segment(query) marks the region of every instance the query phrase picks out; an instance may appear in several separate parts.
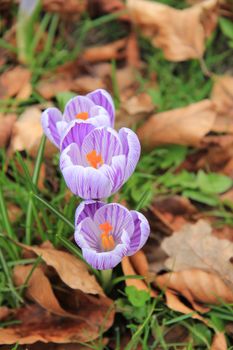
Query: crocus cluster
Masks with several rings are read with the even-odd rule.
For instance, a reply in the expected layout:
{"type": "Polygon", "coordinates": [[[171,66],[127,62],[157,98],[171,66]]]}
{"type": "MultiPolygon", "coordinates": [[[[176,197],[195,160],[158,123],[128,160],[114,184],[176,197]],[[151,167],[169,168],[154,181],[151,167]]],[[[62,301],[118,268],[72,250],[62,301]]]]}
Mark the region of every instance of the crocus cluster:
{"type": "Polygon", "coordinates": [[[114,130],[115,109],[113,101],[109,93],[101,88],[83,96],[76,96],[66,104],[63,115],[57,108],[48,108],[42,114],[42,124],[44,132],[49,139],[60,151],[60,168],[68,188],[76,195],[84,200],[77,208],[75,218],[75,241],[82,250],[84,258],[92,267],[102,270],[114,268],[125,256],[132,255],[144,245],[149,235],[150,229],[147,219],[140,213],[136,211],[130,211],[120,204],[114,203],[107,204],[103,200],[118,191],[133,173],[140,156],[140,144],[137,136],[131,129],[121,128],[118,132],[114,130]]]}

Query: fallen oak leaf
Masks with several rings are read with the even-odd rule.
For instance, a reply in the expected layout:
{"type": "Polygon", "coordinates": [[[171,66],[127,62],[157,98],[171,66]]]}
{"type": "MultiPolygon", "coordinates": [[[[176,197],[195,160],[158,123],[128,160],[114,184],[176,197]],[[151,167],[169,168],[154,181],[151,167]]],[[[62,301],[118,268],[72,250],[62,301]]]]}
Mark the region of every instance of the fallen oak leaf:
{"type": "Polygon", "coordinates": [[[63,309],[59,303],[54,293],[50,282],[43,271],[39,266],[33,270],[33,265],[25,265],[23,266],[16,266],[13,271],[13,278],[14,282],[17,287],[24,286],[27,281],[29,275],[30,276],[26,287],[26,296],[31,300],[37,303],[43,308],[48,311],[54,314],[65,317],[79,318],[79,316],[68,312],[63,309]],[[30,275],[31,271],[33,275],[30,275]]]}
{"type": "MultiPolygon", "coordinates": [[[[182,227],[181,230],[175,233],[170,237],[164,239],[162,243],[162,249],[170,256],[165,263],[168,268],[174,271],[179,271],[196,268],[199,269],[203,269],[212,273],[216,274],[216,278],[220,278],[228,285],[232,288],[233,284],[233,272],[232,265],[230,260],[233,255],[233,243],[227,240],[219,239],[212,234],[212,226],[206,221],[200,220],[194,224],[188,224],[182,227]]],[[[225,293],[225,299],[229,294],[229,300],[233,299],[233,293],[225,293]]],[[[218,290],[214,289],[216,293],[218,290]]]]}
{"type": "Polygon", "coordinates": [[[128,0],[127,5],[133,22],[139,26],[144,34],[152,39],[152,43],[153,45],[162,49],[164,53],[165,58],[172,61],[182,61],[193,58],[202,58],[205,48],[205,39],[208,38],[214,29],[217,23],[218,0],[208,0],[189,8],[183,10],[179,10],[157,2],[142,0],[128,0]]]}
{"type": "Polygon", "coordinates": [[[87,265],[83,262],[72,255],[66,252],[57,250],[53,248],[39,247],[33,246],[29,246],[22,244],[20,244],[21,247],[29,251],[33,252],[44,260],[48,266],[50,266],[54,268],[61,279],[66,285],[73,289],[79,290],[85,293],[94,294],[104,295],[103,290],[97,282],[94,276],[89,273],[87,265]]]}
{"type": "Polygon", "coordinates": [[[151,149],[158,145],[165,144],[174,144],[194,146],[198,146],[203,138],[211,129],[216,117],[216,113],[214,109],[214,104],[208,99],[192,104],[188,106],[171,110],[153,115],[142,127],[138,129],[138,136],[144,147],[151,149]]]}

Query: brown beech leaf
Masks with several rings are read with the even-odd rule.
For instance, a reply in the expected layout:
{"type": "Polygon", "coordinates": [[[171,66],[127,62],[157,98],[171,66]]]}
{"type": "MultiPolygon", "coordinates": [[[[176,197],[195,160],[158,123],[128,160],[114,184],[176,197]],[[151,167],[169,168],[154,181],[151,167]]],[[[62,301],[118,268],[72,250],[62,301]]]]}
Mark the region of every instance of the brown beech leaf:
{"type": "Polygon", "coordinates": [[[63,92],[71,90],[72,86],[72,78],[63,74],[57,75],[52,77],[46,78],[44,78],[38,83],[36,88],[38,92],[39,92],[41,96],[48,100],[55,96],[57,94],[61,92],[63,92]]]}
{"type": "Polygon", "coordinates": [[[115,59],[121,59],[125,57],[125,49],[127,41],[127,39],[123,38],[105,45],[87,48],[81,56],[82,60],[86,61],[90,63],[105,61],[115,59]]]}
{"type": "Polygon", "coordinates": [[[66,252],[57,250],[53,248],[40,247],[32,246],[28,246],[21,244],[21,246],[27,250],[34,252],[36,255],[40,256],[45,261],[47,265],[53,267],[63,282],[71,288],[79,290],[85,293],[94,294],[104,295],[103,291],[97,282],[94,276],[89,273],[88,269],[86,264],[72,255],[66,252]]]}
{"type": "Polygon", "coordinates": [[[0,321],[1,321],[7,318],[10,313],[10,309],[9,308],[5,306],[1,306],[0,309],[0,321]]]}
{"type": "Polygon", "coordinates": [[[193,58],[202,58],[205,48],[205,39],[209,37],[216,25],[217,21],[218,0],[207,0],[190,8],[179,10],[157,2],[142,0],[128,0],[127,2],[130,13],[133,20],[142,30],[144,34],[152,39],[152,44],[157,47],[161,48],[164,52],[165,58],[172,61],[181,61],[193,58]]]}
{"type": "Polygon", "coordinates": [[[178,312],[185,314],[188,314],[193,313],[192,318],[197,319],[201,321],[205,322],[203,317],[201,316],[192,309],[183,303],[174,292],[168,289],[165,292],[166,301],[166,305],[171,309],[178,312]]]}
{"type": "Polygon", "coordinates": [[[37,342],[41,342],[46,343],[50,342],[57,343],[68,343],[89,342],[99,337],[101,333],[108,329],[112,325],[113,319],[113,313],[108,312],[110,311],[113,303],[107,298],[101,298],[97,300],[83,294],[79,296],[80,309],[78,313],[79,319],[64,317],[59,316],[48,312],[35,303],[16,310],[15,315],[15,319],[19,320],[22,323],[5,328],[0,328],[0,345],[6,345],[18,343],[21,344],[33,344],[37,342]]]}
{"type": "Polygon", "coordinates": [[[219,332],[214,335],[212,344],[210,348],[210,350],[227,350],[228,348],[224,332],[219,332]]]}
{"type": "Polygon", "coordinates": [[[117,111],[116,118],[116,128],[127,127],[131,127],[140,121],[141,121],[147,118],[154,110],[154,106],[152,102],[151,98],[148,94],[144,93],[141,93],[141,94],[133,96],[125,101],[121,103],[121,106],[119,111],[117,111]]]}
{"type": "MultiPolygon", "coordinates": [[[[41,139],[43,132],[41,124],[41,110],[37,107],[29,107],[23,113],[16,122],[13,127],[12,136],[10,146],[10,152],[14,153],[16,151],[21,151],[26,150],[32,157],[36,157],[38,149],[41,139]]],[[[55,147],[49,142],[47,142],[45,152],[45,156],[49,157],[55,153],[56,151],[55,147]]]]}
{"type": "Polygon", "coordinates": [[[10,140],[13,128],[14,123],[16,122],[17,116],[14,114],[10,114],[3,116],[5,115],[0,114],[0,148],[6,147],[8,144],[10,140]]]}
{"type": "Polygon", "coordinates": [[[214,124],[212,128],[213,131],[231,133],[233,133],[233,80],[233,76],[229,76],[221,76],[216,78],[214,86],[212,91],[211,98],[214,103],[216,107],[217,117],[214,124]]]}
{"type": "MultiPolygon", "coordinates": [[[[46,276],[41,268],[40,268],[35,268],[31,275],[27,285],[26,292],[27,297],[37,303],[42,307],[48,311],[57,315],[65,317],[76,317],[63,309],[60,305],[53,291],[51,284],[49,280],[46,276]]],[[[20,286],[24,285],[33,268],[33,265],[26,265],[24,266],[16,266],[13,271],[13,279],[16,286],[20,286]]]]}
{"type": "Polygon", "coordinates": [[[173,143],[183,145],[197,146],[205,135],[210,131],[215,120],[216,115],[213,102],[209,100],[203,100],[203,101],[195,103],[185,107],[164,112],[153,115],[142,127],[138,129],[138,135],[143,145],[147,148],[153,149],[157,145],[173,143]]]}
{"type": "Polygon", "coordinates": [[[202,306],[197,303],[220,304],[222,300],[229,303],[233,302],[233,293],[224,283],[219,276],[213,273],[198,269],[193,268],[193,269],[184,270],[176,272],[170,272],[156,277],[156,281],[157,285],[161,288],[168,288],[179,293],[187,299],[197,311],[204,311],[202,306]]]}
{"type": "MultiPolygon", "coordinates": [[[[212,234],[212,229],[210,224],[203,220],[201,220],[194,224],[188,224],[182,227],[180,231],[176,232],[172,236],[165,239],[162,244],[163,250],[170,256],[167,260],[165,264],[167,267],[174,271],[186,270],[192,268],[202,269],[217,274],[228,285],[232,288],[233,284],[233,271],[232,264],[230,260],[233,256],[233,243],[227,240],[219,239],[212,234]]],[[[233,293],[231,293],[231,297],[233,297],[233,293]]]]}
{"type": "Polygon", "coordinates": [[[31,74],[29,70],[20,66],[18,66],[5,72],[1,75],[0,80],[0,98],[7,98],[15,96],[20,99],[24,99],[28,98],[31,94],[32,89],[30,84],[31,74]]]}
{"type": "MultiPolygon", "coordinates": [[[[150,277],[149,276],[148,265],[147,260],[143,252],[139,250],[134,256],[130,257],[124,257],[121,264],[123,272],[125,276],[134,275],[139,275],[143,276],[146,278],[150,277]]],[[[149,289],[145,281],[140,279],[134,279],[130,278],[125,280],[126,285],[129,286],[133,286],[140,290],[145,290],[149,292],[150,292],[151,296],[156,296],[156,295],[155,291],[149,289]]]]}

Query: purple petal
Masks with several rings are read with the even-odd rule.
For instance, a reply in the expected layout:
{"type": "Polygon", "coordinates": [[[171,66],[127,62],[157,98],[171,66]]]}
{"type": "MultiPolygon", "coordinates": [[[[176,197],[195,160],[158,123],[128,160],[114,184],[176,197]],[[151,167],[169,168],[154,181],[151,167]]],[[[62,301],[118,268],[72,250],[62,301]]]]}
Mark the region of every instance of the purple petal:
{"type": "Polygon", "coordinates": [[[133,235],[131,236],[130,249],[129,255],[132,255],[142,248],[146,242],[149,236],[150,232],[150,227],[148,222],[144,215],[136,211],[131,211],[131,213],[134,223],[135,228],[134,231],[133,235]]]}
{"type": "Polygon", "coordinates": [[[112,234],[114,239],[117,243],[121,243],[122,242],[122,238],[123,230],[124,232],[125,230],[130,238],[134,231],[134,225],[132,216],[130,212],[123,206],[119,204],[115,203],[111,203],[103,206],[95,212],[94,220],[97,225],[97,226],[106,222],[108,222],[113,228],[111,235],[112,234]]]}
{"type": "Polygon", "coordinates": [[[72,143],[61,153],[60,160],[60,169],[62,170],[65,168],[77,165],[81,165],[82,164],[82,160],[80,151],[78,145],[74,143],[72,143]]]}
{"type": "Polygon", "coordinates": [[[82,153],[85,159],[87,154],[95,150],[97,154],[101,156],[105,164],[110,164],[112,160],[112,157],[118,155],[122,153],[122,146],[120,140],[116,131],[110,128],[105,128],[97,128],[91,131],[85,138],[82,145],[82,153]]]}
{"type": "Polygon", "coordinates": [[[111,165],[107,165],[105,164],[99,168],[99,172],[100,171],[106,175],[110,180],[112,185],[112,194],[116,192],[123,184],[125,175],[126,159],[125,155],[121,155],[117,156],[114,156],[112,159],[111,165]]]}
{"type": "Polygon", "coordinates": [[[111,124],[112,128],[114,126],[115,112],[114,104],[111,96],[106,90],[102,89],[98,89],[88,94],[87,97],[93,101],[96,104],[105,108],[107,111],[110,117],[111,124]]]}
{"type": "Polygon", "coordinates": [[[95,250],[99,250],[99,241],[100,231],[99,229],[90,217],[86,217],[76,228],[74,236],[75,240],[77,244],[80,248],[90,248],[95,250]]]}
{"type": "Polygon", "coordinates": [[[55,146],[59,147],[60,143],[61,127],[62,120],[62,113],[56,108],[52,107],[45,110],[42,114],[41,120],[43,129],[45,134],[48,138],[55,146]],[[58,124],[60,124],[60,127],[58,127],[58,124]]]}
{"type": "Polygon", "coordinates": [[[94,217],[94,215],[97,210],[101,207],[106,204],[106,203],[98,201],[88,200],[86,201],[82,201],[77,208],[75,214],[75,225],[77,225],[83,220],[87,217],[90,217],[92,220],[94,217]]]}
{"type": "Polygon", "coordinates": [[[88,123],[80,122],[75,120],[69,124],[62,136],[61,145],[61,151],[65,149],[66,147],[72,143],[76,143],[81,148],[84,138],[95,128],[92,124],[88,123]]]}
{"type": "Polygon", "coordinates": [[[69,122],[69,121],[76,119],[77,114],[85,112],[89,113],[88,114],[88,119],[90,116],[90,112],[91,108],[95,105],[93,101],[87,97],[85,96],[75,96],[66,104],[64,112],[64,119],[69,122]]]}
{"type": "Polygon", "coordinates": [[[131,176],[134,171],[137,164],[140,156],[141,148],[139,140],[136,134],[131,130],[127,128],[121,128],[119,131],[119,136],[121,140],[123,148],[123,152],[126,156],[127,160],[126,166],[125,177],[124,181],[125,181],[131,176]]]}
{"type": "Polygon", "coordinates": [[[87,121],[90,122],[97,127],[106,126],[112,127],[111,126],[111,122],[110,117],[108,113],[103,107],[95,105],[90,110],[90,119],[87,121]]]}
{"type": "Polygon", "coordinates": [[[118,244],[112,251],[106,252],[97,252],[96,250],[88,248],[83,248],[82,250],[84,259],[94,268],[96,269],[103,270],[113,269],[115,266],[119,264],[122,259],[126,254],[128,250],[128,245],[126,244],[118,244]]]}
{"type": "MultiPolygon", "coordinates": [[[[111,184],[109,179],[103,174],[96,169],[91,167],[85,167],[77,165],[65,167],[61,166],[61,170],[66,183],[69,189],[76,195],[84,199],[99,199],[108,197],[111,193],[111,184]]],[[[65,163],[61,161],[62,164],[65,163]]]]}

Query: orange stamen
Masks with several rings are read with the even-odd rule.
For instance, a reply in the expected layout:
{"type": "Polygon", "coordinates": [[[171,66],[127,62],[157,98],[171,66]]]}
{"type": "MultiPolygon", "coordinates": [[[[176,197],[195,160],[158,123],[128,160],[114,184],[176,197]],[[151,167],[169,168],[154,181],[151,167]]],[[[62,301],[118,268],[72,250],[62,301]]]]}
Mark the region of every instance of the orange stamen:
{"type": "Polygon", "coordinates": [[[98,167],[98,165],[102,165],[103,164],[103,160],[101,156],[96,153],[96,150],[93,150],[86,155],[87,160],[91,166],[97,169],[98,167]]]}
{"type": "Polygon", "coordinates": [[[115,245],[115,242],[113,236],[109,234],[110,232],[113,228],[109,223],[110,222],[106,222],[104,223],[99,225],[100,230],[104,232],[101,233],[101,244],[104,250],[107,251],[114,249],[115,245]]]}
{"type": "Polygon", "coordinates": [[[75,117],[76,119],[87,120],[88,118],[88,113],[86,112],[82,112],[78,113],[75,117]]]}

